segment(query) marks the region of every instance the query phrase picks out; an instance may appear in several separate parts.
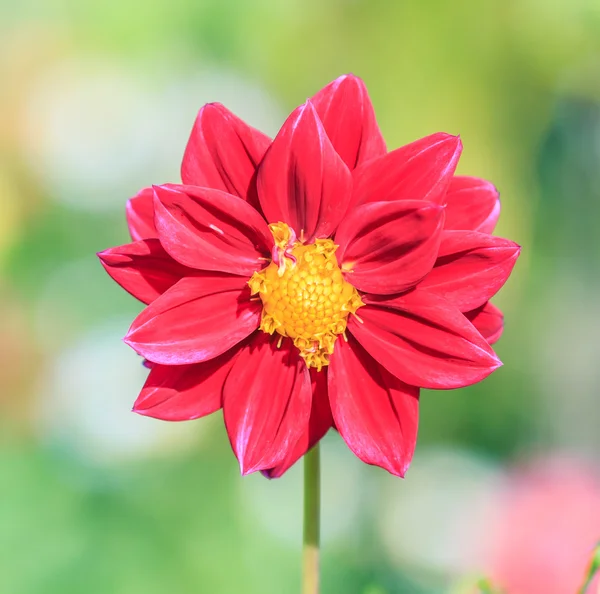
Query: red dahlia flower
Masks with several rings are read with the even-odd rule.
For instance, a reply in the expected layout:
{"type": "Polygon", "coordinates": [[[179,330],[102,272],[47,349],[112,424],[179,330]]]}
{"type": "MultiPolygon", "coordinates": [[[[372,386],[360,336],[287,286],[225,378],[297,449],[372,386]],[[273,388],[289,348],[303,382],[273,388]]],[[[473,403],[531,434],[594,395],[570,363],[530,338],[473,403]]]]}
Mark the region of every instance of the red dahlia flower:
{"type": "Polygon", "coordinates": [[[272,477],[281,475],[333,426],[359,458],[403,477],[416,447],[419,388],[449,389],[466,386],[481,380],[502,364],[489,346],[502,332],[502,313],[487,302],[505,282],[520,252],[517,244],[490,235],[500,212],[497,191],[487,181],[453,176],[461,150],[459,137],[438,133],[387,153],[363,82],[352,75],[339,78],[293,112],[272,141],[218,104],[208,104],[199,112],[182,161],[182,185],[165,185],[144,189],[127,204],[127,218],[134,242],[98,254],[110,276],[148,306],[134,321],[125,341],[151,364],[151,371],[133,410],[141,414],[172,421],[199,418],[223,407],[227,433],[244,475],[259,470],[272,477]]]}

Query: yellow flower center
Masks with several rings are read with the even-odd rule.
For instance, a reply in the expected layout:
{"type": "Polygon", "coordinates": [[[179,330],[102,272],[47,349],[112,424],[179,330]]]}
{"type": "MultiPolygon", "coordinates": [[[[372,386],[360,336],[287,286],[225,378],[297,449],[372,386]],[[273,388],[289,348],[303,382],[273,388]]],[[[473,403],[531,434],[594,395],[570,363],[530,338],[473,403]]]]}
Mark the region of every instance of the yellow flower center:
{"type": "Polygon", "coordinates": [[[253,295],[258,294],[263,304],[263,309],[260,329],[269,334],[278,333],[283,337],[290,337],[308,366],[320,370],[329,363],[329,357],[333,352],[337,335],[345,333],[348,315],[364,305],[356,289],[344,279],[335,255],[337,247],[331,239],[318,239],[312,244],[306,244],[296,240],[296,236],[292,229],[283,222],[269,225],[275,241],[272,261],[265,269],[254,273],[248,282],[253,295]]]}

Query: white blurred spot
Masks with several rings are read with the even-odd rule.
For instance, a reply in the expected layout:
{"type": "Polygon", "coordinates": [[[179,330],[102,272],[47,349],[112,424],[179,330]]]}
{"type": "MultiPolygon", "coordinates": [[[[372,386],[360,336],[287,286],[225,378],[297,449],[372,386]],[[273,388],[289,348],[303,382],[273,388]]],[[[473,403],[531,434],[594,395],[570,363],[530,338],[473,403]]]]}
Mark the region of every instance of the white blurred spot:
{"type": "Polygon", "coordinates": [[[122,208],[127,198],[142,187],[155,183],[178,182],[180,163],[197,111],[206,102],[219,101],[253,126],[275,132],[282,121],[281,111],[271,97],[254,82],[245,79],[235,72],[209,69],[146,71],[147,65],[125,64],[98,57],[84,55],[58,64],[32,83],[32,88],[21,125],[22,140],[30,167],[53,198],[75,208],[98,211],[122,208]]]}
{"type": "Polygon", "coordinates": [[[401,481],[392,477],[385,477],[379,510],[379,530],[385,547],[393,562],[419,569],[438,571],[441,575],[452,577],[477,570],[482,562],[481,548],[485,541],[486,528],[484,524],[494,500],[494,494],[501,480],[500,475],[493,467],[468,452],[445,450],[432,450],[418,453],[405,480],[401,481]]]}
{"type": "Polygon", "coordinates": [[[532,349],[532,363],[546,403],[540,409],[544,426],[551,431],[549,437],[554,445],[566,450],[570,449],[596,456],[600,445],[600,410],[598,406],[598,393],[600,389],[600,367],[598,363],[598,338],[600,331],[600,305],[597,288],[588,282],[584,282],[567,268],[572,267],[572,262],[565,260],[556,276],[562,281],[555,284],[551,292],[546,292],[532,313],[534,345],[532,349]]]}
{"type": "Polygon", "coordinates": [[[169,423],[139,416],[131,412],[132,405],[144,382],[149,371],[142,366],[142,359],[121,341],[131,320],[113,319],[90,331],[74,344],[59,353],[52,365],[41,374],[38,396],[38,424],[42,439],[58,444],[90,462],[100,464],[167,453],[177,448],[189,446],[204,431],[200,423],[169,423]]]}
{"type": "MultiPolygon", "coordinates": [[[[330,432],[321,443],[321,535],[323,543],[332,543],[354,533],[360,512],[362,495],[361,489],[363,469],[338,435],[330,432]]],[[[281,479],[267,480],[258,473],[240,481],[241,494],[244,517],[260,524],[263,529],[279,541],[292,547],[299,547],[301,543],[303,498],[303,460],[296,463],[281,479]]]]}

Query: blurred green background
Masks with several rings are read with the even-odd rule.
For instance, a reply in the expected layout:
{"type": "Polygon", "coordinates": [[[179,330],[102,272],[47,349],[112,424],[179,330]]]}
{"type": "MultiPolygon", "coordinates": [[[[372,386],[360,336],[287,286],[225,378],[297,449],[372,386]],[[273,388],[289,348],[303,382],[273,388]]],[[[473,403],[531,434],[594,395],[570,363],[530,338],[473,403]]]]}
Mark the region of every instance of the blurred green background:
{"type": "MultiPolygon", "coordinates": [[[[459,577],[496,572],[494,559],[485,552],[499,514],[495,499],[524,460],[562,460],[591,479],[585,493],[597,493],[600,441],[600,3],[596,0],[389,1],[381,0],[122,0],[24,0],[18,3],[0,0],[0,579],[0,594],[294,593],[299,589],[301,463],[279,481],[240,476],[219,416],[184,424],[166,424],[129,413],[147,371],[120,340],[140,306],[107,277],[94,252],[127,242],[124,201],[145,185],[179,180],[179,164],[196,112],[205,102],[220,101],[252,125],[274,135],[288,112],[341,73],[352,72],[366,80],[389,149],[439,130],[461,135],[465,147],[458,172],[488,178],[500,188],[503,209],[497,233],[523,244],[522,258],[496,303],[505,311],[507,328],[496,350],[506,365],[481,384],[461,391],[423,393],[419,444],[413,465],[404,482],[357,461],[335,434],[324,440],[323,592],[357,594],[422,594],[461,590],[459,577]]],[[[600,510],[591,509],[587,524],[595,523],[600,538],[600,510]]],[[[575,496],[562,501],[562,511],[578,506],[575,496]]]]}

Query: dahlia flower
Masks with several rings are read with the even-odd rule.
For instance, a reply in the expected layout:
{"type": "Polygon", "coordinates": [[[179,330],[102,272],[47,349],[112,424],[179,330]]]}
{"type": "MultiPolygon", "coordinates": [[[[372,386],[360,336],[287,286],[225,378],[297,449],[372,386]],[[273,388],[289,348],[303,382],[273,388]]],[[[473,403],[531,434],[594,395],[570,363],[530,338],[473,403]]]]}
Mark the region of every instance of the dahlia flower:
{"type": "Polygon", "coordinates": [[[502,313],[488,301],[507,280],[521,249],[515,243],[490,235],[499,215],[498,193],[488,181],[453,175],[462,149],[459,137],[437,133],[387,153],[364,83],[350,74],[339,78],[291,113],[273,140],[243,122],[219,103],[201,108],[186,148],[181,169],[182,183],[147,187],[127,203],[127,218],[133,242],[98,254],[111,278],[147,306],[133,323],[124,341],[149,362],[150,374],[133,408],[136,413],[170,421],[196,419],[223,408],[227,433],[243,474],[260,471],[271,477],[280,476],[334,426],[357,457],[403,477],[416,445],[420,388],[455,389],[478,382],[502,365],[490,345],[502,334],[502,313]]]}

